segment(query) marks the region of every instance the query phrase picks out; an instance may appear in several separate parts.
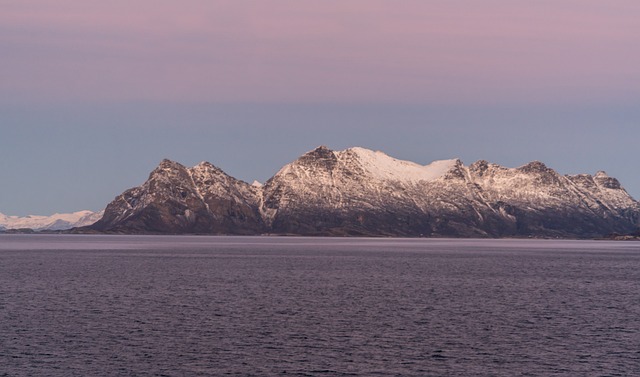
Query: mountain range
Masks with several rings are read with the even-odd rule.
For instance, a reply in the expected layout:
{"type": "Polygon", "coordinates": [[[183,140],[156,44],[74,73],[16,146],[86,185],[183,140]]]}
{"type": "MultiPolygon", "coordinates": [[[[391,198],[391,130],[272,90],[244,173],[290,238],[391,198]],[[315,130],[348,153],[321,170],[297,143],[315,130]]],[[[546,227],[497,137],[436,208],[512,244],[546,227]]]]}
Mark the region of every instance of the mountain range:
{"type": "Polygon", "coordinates": [[[250,184],[234,178],[206,161],[190,168],[169,160],[163,160],[142,185],[125,191],[108,204],[101,219],[94,224],[77,230],[83,232],[197,234],[279,234],[284,235],[454,237],[539,237],[592,238],[616,233],[625,234],[637,231],[640,223],[640,204],[627,193],[617,180],[602,172],[594,174],[562,175],[537,160],[517,168],[508,168],[485,161],[479,161],[467,166],[457,159],[437,161],[425,166],[393,158],[381,152],[356,147],[337,152],[321,146],[285,166],[264,184],[250,184]]]}
{"type": "Polygon", "coordinates": [[[72,213],[62,214],[56,214],[49,216],[42,216],[34,215],[19,217],[21,216],[8,216],[0,213],[0,230],[6,230],[29,229],[36,231],[54,231],[65,230],[77,227],[81,227],[93,224],[103,216],[103,212],[94,212],[86,210],[72,213]]]}

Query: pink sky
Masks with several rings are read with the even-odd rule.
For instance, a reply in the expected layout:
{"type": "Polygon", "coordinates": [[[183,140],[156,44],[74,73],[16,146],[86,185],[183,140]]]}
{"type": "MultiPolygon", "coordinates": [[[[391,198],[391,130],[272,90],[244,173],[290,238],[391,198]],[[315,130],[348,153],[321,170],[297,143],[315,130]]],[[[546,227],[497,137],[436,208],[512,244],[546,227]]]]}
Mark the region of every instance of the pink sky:
{"type": "Polygon", "coordinates": [[[515,1],[511,0],[440,0],[316,0],[224,1],[190,0],[176,1],[10,0],[0,3],[0,100],[5,102],[102,101],[158,100],[162,101],[353,102],[472,103],[540,103],[636,102],[640,96],[640,1],[562,0],[515,1]]]}

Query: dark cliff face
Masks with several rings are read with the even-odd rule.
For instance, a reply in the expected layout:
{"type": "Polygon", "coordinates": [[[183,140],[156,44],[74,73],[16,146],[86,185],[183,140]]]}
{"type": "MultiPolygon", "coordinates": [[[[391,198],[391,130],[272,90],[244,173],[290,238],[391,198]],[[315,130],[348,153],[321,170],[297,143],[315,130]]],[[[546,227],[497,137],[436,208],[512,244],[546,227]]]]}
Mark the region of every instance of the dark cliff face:
{"type": "Polygon", "coordinates": [[[597,237],[614,233],[625,234],[637,231],[640,220],[640,205],[627,194],[617,180],[601,172],[595,175],[562,176],[538,161],[511,170],[482,160],[467,167],[458,160],[447,160],[424,166],[394,159],[381,153],[355,148],[336,153],[325,147],[319,147],[286,166],[261,187],[255,187],[231,177],[215,166],[204,162],[190,169],[166,159],[151,173],[144,185],[126,191],[109,204],[102,220],[92,226],[93,230],[132,233],[280,234],[315,235],[477,237],[597,237]]]}

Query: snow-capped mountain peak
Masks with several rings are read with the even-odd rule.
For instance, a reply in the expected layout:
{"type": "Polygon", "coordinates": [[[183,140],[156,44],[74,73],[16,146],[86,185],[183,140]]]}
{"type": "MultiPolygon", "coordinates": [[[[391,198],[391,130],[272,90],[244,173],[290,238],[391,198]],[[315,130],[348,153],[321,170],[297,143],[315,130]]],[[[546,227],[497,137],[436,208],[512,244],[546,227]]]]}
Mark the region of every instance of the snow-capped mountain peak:
{"type": "Polygon", "coordinates": [[[380,151],[374,151],[359,147],[355,147],[336,153],[338,160],[348,160],[352,158],[357,159],[360,165],[370,177],[380,180],[387,181],[395,181],[416,183],[422,181],[428,182],[441,177],[454,168],[458,161],[457,159],[443,160],[435,161],[427,165],[421,165],[414,162],[396,159],[380,151]]]}
{"type": "Polygon", "coordinates": [[[593,176],[586,174],[564,176],[537,160],[516,168],[508,168],[482,160],[467,166],[457,159],[435,161],[427,165],[396,159],[382,152],[355,147],[337,152],[321,145],[286,165],[262,185],[256,183],[252,185],[235,179],[213,165],[204,162],[190,169],[170,160],[162,161],[144,184],[126,191],[107,206],[105,216],[90,229],[107,232],[243,234],[350,235],[504,237],[590,237],[635,231],[640,223],[640,203],[631,198],[616,179],[599,172],[593,176]]]}
{"type": "Polygon", "coordinates": [[[429,182],[444,176],[462,162],[457,159],[441,160],[433,162],[427,165],[421,165],[414,162],[397,159],[379,151],[375,151],[359,147],[354,147],[341,151],[332,151],[323,145],[311,151],[306,153],[293,162],[285,166],[277,173],[275,177],[301,177],[313,175],[317,178],[322,178],[333,181],[339,177],[346,179],[358,177],[375,182],[393,182],[401,184],[416,184],[420,182],[429,182]]]}
{"type": "Polygon", "coordinates": [[[64,230],[78,227],[91,225],[97,221],[102,217],[104,211],[95,212],[84,210],[71,213],[61,214],[57,213],[50,216],[30,215],[21,217],[19,216],[8,216],[0,213],[0,227],[6,229],[32,229],[37,231],[48,230],[64,230]]]}

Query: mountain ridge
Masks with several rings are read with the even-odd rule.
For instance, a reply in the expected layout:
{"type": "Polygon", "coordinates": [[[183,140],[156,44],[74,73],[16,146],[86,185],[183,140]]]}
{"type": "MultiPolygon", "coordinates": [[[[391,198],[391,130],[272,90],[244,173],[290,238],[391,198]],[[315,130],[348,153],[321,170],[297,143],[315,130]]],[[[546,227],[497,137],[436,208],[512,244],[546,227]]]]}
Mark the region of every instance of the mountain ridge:
{"type": "Polygon", "coordinates": [[[285,165],[262,185],[250,184],[232,177],[214,165],[204,162],[190,168],[169,160],[162,161],[143,185],[127,190],[108,205],[103,218],[87,229],[103,232],[142,233],[269,234],[318,235],[464,237],[560,237],[567,238],[598,237],[613,233],[633,232],[637,229],[640,217],[640,204],[625,191],[618,180],[600,172],[595,174],[561,175],[540,161],[534,161],[517,168],[508,168],[482,160],[467,166],[458,159],[435,161],[427,165],[396,159],[381,152],[358,147],[337,151],[321,146],[285,165]]]}
{"type": "Polygon", "coordinates": [[[87,210],[84,210],[71,213],[58,213],[48,216],[37,215],[19,216],[11,216],[0,213],[0,230],[6,230],[29,229],[36,231],[52,231],[67,230],[76,227],[88,226],[99,220],[103,215],[103,211],[95,212],[87,210]]]}

